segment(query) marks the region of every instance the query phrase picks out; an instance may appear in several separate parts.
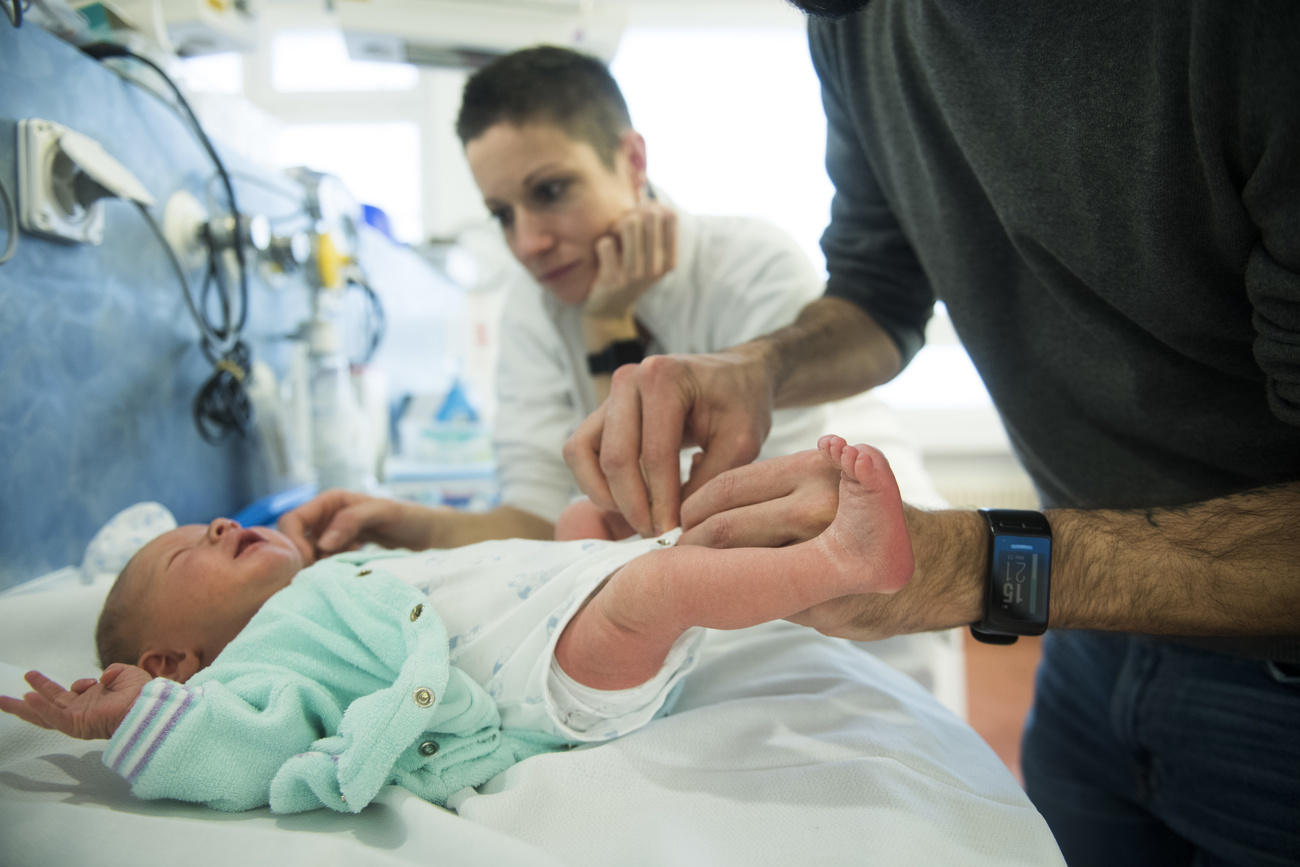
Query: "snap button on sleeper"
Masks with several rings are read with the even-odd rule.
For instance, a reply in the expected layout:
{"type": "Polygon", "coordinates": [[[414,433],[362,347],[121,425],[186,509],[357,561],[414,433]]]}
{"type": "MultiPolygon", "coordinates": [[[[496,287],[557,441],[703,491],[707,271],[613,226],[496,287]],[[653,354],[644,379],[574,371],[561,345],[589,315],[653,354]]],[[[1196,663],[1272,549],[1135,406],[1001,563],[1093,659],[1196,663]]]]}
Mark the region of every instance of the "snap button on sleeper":
{"type": "Polygon", "coordinates": [[[657,540],[657,544],[661,546],[669,546],[673,543],[670,540],[662,538],[657,540]]]}
{"type": "Polygon", "coordinates": [[[413,622],[417,620],[421,615],[424,607],[422,603],[414,606],[410,613],[410,620],[413,622]]]}
{"type": "Polygon", "coordinates": [[[362,577],[366,576],[370,574],[372,570],[364,569],[358,572],[357,577],[362,577]]]}
{"type": "Polygon", "coordinates": [[[421,687],[414,692],[414,699],[417,704],[422,707],[428,707],[434,702],[434,693],[429,689],[421,687]]]}
{"type": "Polygon", "coordinates": [[[438,752],[439,748],[438,744],[432,740],[428,740],[423,742],[418,746],[418,750],[421,755],[428,757],[435,755],[438,752]]]}

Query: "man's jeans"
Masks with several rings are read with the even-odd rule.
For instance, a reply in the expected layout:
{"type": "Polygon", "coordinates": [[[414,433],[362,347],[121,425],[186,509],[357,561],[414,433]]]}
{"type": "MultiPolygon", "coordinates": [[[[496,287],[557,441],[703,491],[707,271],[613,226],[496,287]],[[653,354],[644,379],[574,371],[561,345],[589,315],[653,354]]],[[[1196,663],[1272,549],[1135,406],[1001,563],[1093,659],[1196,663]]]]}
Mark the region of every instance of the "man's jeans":
{"type": "Polygon", "coordinates": [[[1163,867],[1169,865],[1300,865],[1300,679],[1292,668],[1220,655],[1153,638],[1109,633],[1064,631],[1046,635],[1033,705],[1023,741],[1022,760],[1027,793],[1049,823],[1070,867],[1163,867]]]}

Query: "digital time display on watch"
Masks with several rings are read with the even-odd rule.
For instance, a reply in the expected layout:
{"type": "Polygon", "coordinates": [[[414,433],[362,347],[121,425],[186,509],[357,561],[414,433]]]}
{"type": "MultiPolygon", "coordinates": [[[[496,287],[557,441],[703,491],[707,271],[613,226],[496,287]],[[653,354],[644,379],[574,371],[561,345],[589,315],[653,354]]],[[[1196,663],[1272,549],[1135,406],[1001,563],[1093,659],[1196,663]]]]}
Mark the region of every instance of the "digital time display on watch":
{"type": "Polygon", "coordinates": [[[1046,622],[1047,593],[1045,584],[1050,568],[1050,538],[1038,537],[998,535],[993,540],[992,565],[989,585],[988,618],[993,625],[1004,616],[1011,622],[1020,624],[1046,622]]]}
{"type": "Polygon", "coordinates": [[[998,644],[1012,644],[1018,635],[1041,635],[1046,629],[1048,621],[1052,552],[1052,532],[1050,524],[1042,513],[1023,510],[979,509],[988,526],[990,539],[983,616],[971,626],[972,635],[981,641],[998,644]]]}

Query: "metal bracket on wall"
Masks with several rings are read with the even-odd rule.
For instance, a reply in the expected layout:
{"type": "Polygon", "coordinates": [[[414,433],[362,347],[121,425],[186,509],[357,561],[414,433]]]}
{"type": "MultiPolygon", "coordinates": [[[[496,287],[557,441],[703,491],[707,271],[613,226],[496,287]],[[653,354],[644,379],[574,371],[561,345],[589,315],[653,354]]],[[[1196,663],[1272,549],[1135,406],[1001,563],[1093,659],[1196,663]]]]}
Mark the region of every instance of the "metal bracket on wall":
{"type": "Polygon", "coordinates": [[[102,242],[104,217],[102,199],[116,197],[130,199],[145,205],[153,205],[154,199],[141,183],[94,139],[56,123],[37,117],[18,121],[17,134],[19,222],[25,232],[60,240],[98,245],[102,242]]]}

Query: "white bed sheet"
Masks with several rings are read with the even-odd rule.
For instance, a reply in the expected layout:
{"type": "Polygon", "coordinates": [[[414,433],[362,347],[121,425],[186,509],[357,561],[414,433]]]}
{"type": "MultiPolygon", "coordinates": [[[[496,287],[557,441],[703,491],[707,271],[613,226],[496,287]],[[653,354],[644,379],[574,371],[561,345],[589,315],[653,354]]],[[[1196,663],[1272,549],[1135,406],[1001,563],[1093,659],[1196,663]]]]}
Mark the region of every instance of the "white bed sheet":
{"type": "MultiPolygon", "coordinates": [[[[278,818],[264,809],[232,816],[185,803],[137,801],[122,781],[100,763],[103,743],[76,741],[5,716],[0,721],[0,863],[8,867],[44,867],[51,864],[138,865],[365,865],[436,864],[548,867],[552,865],[659,865],[869,864],[1053,865],[1063,863],[1048,829],[1009,772],[971,729],[918,685],[854,645],[781,622],[732,633],[710,633],[698,670],[689,677],[675,713],[617,741],[530,759],[510,769],[458,804],[459,815],[391,786],[360,816],[318,813],[278,818]]],[[[88,585],[56,580],[44,591],[0,596],[0,693],[21,694],[23,671],[36,667],[65,682],[94,672],[91,630],[108,581],[88,585]]]]}

